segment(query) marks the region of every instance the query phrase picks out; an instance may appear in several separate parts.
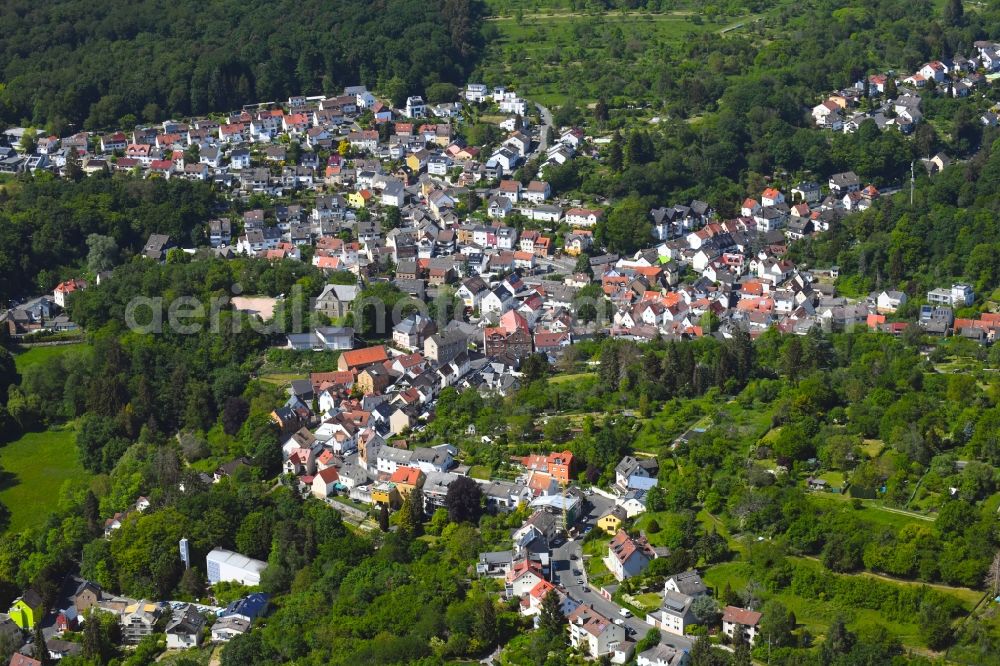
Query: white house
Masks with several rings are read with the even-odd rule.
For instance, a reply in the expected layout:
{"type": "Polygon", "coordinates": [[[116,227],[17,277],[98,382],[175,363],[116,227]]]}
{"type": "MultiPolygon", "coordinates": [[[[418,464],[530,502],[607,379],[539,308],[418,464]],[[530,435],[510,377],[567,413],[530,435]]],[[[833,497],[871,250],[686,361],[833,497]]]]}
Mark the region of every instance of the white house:
{"type": "Polygon", "coordinates": [[[423,118],[426,114],[426,106],[422,97],[418,96],[411,96],[406,99],[405,113],[408,118],[423,118]]]}
{"type": "Polygon", "coordinates": [[[613,663],[626,663],[631,655],[632,644],[627,642],[625,628],[599,613],[590,604],[580,604],[568,617],[570,642],[573,647],[583,650],[590,658],[597,659],[608,655],[613,663]]]}
{"type": "Polygon", "coordinates": [[[171,620],[165,628],[166,638],[166,645],[168,649],[186,649],[196,647],[201,644],[203,632],[206,622],[205,618],[199,613],[195,609],[190,603],[182,608],[175,610],[171,620]]]}
{"type": "Polygon", "coordinates": [[[884,290],[877,295],[876,302],[876,308],[879,313],[894,313],[903,305],[907,302],[907,297],[905,293],[893,290],[884,290]]]}
{"type": "Polygon", "coordinates": [[[761,613],[746,609],[727,605],[724,610],[722,619],[723,633],[735,641],[741,635],[743,639],[752,644],[758,635],[760,621],[762,617],[761,613]]]}

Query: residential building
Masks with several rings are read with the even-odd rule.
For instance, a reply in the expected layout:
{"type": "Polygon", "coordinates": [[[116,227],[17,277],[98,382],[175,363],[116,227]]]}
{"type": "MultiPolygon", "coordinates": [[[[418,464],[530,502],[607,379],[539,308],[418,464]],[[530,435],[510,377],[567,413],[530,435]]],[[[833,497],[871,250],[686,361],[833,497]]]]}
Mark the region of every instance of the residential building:
{"type": "Polygon", "coordinates": [[[162,605],[144,600],[140,600],[125,607],[121,617],[122,633],[123,641],[128,644],[137,644],[150,635],[157,632],[160,626],[160,622],[164,615],[164,610],[162,605]]]}
{"type": "Polygon", "coordinates": [[[723,633],[731,639],[735,641],[741,638],[751,644],[755,642],[759,632],[759,626],[762,614],[758,612],[734,606],[725,606],[722,619],[723,633]]]}
{"type": "Polygon", "coordinates": [[[665,643],[660,643],[655,646],[640,653],[637,657],[637,666],[687,666],[690,660],[688,652],[671,646],[665,643]]]}
{"type": "Polygon", "coordinates": [[[623,530],[619,529],[611,541],[608,548],[608,554],[605,561],[609,569],[619,582],[641,574],[655,557],[656,553],[644,537],[631,537],[623,530]]]}
{"type": "Polygon", "coordinates": [[[679,635],[684,635],[687,627],[698,622],[690,609],[695,597],[668,590],[664,594],[660,610],[647,616],[647,622],[668,632],[679,635]]]}
{"type": "Polygon", "coordinates": [[[15,599],[8,611],[8,615],[14,623],[24,631],[31,631],[42,618],[43,606],[43,601],[40,595],[33,589],[29,588],[19,597],[15,599]]]}
{"type": "Polygon", "coordinates": [[[186,649],[199,646],[201,643],[206,620],[190,603],[182,608],[175,610],[171,619],[168,623],[165,630],[166,636],[166,644],[168,649],[186,649]]]}
{"type": "Polygon", "coordinates": [[[582,604],[569,614],[568,619],[569,640],[572,646],[582,650],[591,658],[598,659],[607,655],[611,657],[612,663],[625,663],[630,655],[625,653],[623,649],[626,643],[626,633],[624,627],[616,624],[610,619],[600,614],[590,604],[582,604]],[[621,655],[616,658],[616,653],[621,655]]]}

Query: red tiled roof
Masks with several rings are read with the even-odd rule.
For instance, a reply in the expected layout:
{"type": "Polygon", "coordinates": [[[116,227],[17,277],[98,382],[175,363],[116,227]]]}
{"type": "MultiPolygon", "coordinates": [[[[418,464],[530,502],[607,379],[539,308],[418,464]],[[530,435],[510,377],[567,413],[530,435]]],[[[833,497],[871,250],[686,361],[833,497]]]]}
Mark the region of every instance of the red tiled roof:
{"type": "Polygon", "coordinates": [[[723,615],[723,622],[729,622],[747,626],[756,626],[762,617],[761,613],[750,610],[732,606],[726,606],[723,615]]]}
{"type": "Polygon", "coordinates": [[[379,345],[374,347],[366,347],[363,349],[353,349],[350,351],[345,351],[341,357],[349,369],[375,363],[381,363],[390,357],[386,354],[385,347],[379,345]]]}
{"type": "Polygon", "coordinates": [[[419,483],[420,477],[422,473],[420,469],[412,467],[407,467],[403,466],[397,468],[390,478],[390,482],[415,486],[419,483]]]}
{"type": "Polygon", "coordinates": [[[339,473],[336,467],[328,467],[318,472],[316,476],[322,479],[325,484],[333,483],[339,481],[339,473]]]}

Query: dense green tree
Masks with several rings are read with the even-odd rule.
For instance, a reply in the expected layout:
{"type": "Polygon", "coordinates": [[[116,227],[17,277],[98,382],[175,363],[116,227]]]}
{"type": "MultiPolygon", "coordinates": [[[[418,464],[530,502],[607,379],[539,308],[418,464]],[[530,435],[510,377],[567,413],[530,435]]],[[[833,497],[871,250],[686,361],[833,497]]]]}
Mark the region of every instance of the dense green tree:
{"type": "Polygon", "coordinates": [[[542,602],[539,613],[539,629],[544,632],[551,638],[562,637],[564,633],[564,628],[566,624],[566,618],[562,611],[559,596],[555,591],[550,591],[542,600],[542,602]]]}
{"type": "Polygon", "coordinates": [[[449,519],[453,522],[477,522],[482,511],[482,491],[479,485],[469,477],[461,476],[454,480],[449,485],[445,500],[445,505],[448,511],[449,519]]]}

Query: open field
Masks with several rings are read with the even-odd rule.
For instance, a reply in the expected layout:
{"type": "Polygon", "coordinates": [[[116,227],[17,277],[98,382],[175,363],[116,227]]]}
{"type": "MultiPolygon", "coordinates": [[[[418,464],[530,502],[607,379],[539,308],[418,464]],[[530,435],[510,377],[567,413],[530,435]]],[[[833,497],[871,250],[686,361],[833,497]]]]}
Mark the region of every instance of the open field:
{"type": "MultiPolygon", "coordinates": [[[[880,500],[861,500],[861,508],[854,510],[862,519],[881,525],[898,529],[911,524],[925,525],[934,519],[932,517],[883,506],[880,500]]],[[[836,505],[845,506],[852,498],[842,494],[822,492],[815,492],[810,494],[809,498],[812,503],[830,508],[836,508],[836,505]]]]}
{"type": "Polygon", "coordinates": [[[268,373],[260,376],[260,381],[280,386],[288,386],[292,380],[306,379],[308,376],[300,373],[268,373]]]}
{"type": "Polygon", "coordinates": [[[85,481],[90,477],[79,462],[73,430],[67,429],[27,434],[0,449],[0,501],[12,512],[7,530],[14,532],[43,523],[49,514],[64,481],[85,481]]]}
{"type": "Polygon", "coordinates": [[[30,367],[37,365],[49,359],[61,356],[69,352],[83,349],[88,346],[83,343],[75,344],[47,346],[39,346],[31,347],[20,353],[16,353],[14,357],[16,366],[19,373],[30,367]]]}
{"type": "Polygon", "coordinates": [[[571,382],[594,377],[598,374],[594,372],[582,372],[584,373],[564,374],[559,374],[549,378],[549,382],[554,384],[571,382]]]}

